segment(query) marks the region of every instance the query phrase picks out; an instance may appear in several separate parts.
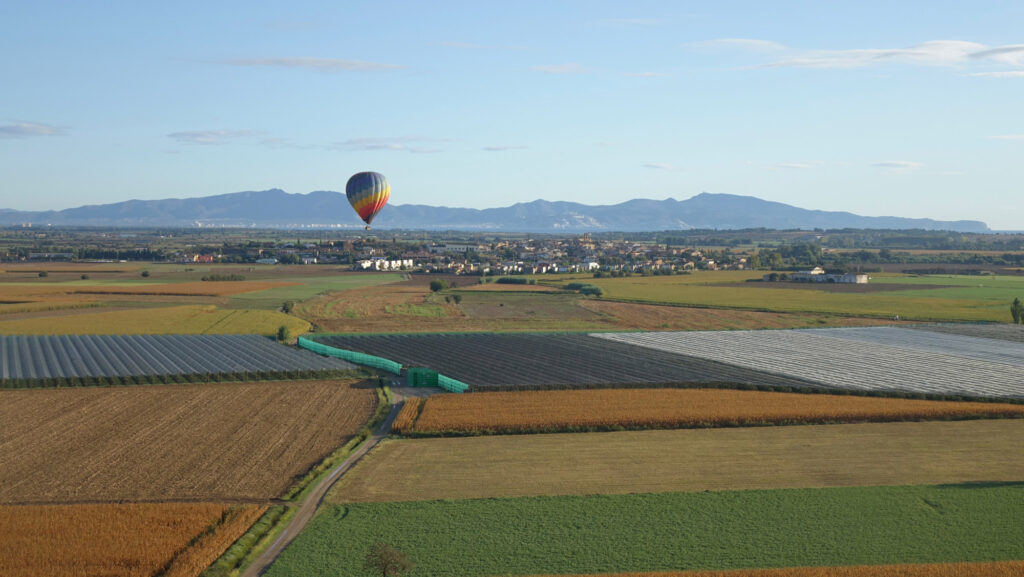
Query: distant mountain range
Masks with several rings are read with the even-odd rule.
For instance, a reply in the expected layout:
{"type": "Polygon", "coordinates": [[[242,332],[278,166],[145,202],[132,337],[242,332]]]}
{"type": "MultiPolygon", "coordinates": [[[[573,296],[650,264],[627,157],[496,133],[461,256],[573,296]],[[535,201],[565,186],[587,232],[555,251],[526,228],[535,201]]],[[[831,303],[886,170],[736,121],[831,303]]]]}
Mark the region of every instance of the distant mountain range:
{"type": "MultiPolygon", "coordinates": [[[[945,221],[917,218],[859,216],[851,213],[810,210],[748,196],[702,193],[685,201],[636,199],[613,205],[593,206],[570,202],[533,201],[500,208],[482,209],[454,208],[419,205],[388,205],[373,223],[375,229],[476,230],[520,232],[646,231],[688,229],[733,229],[756,228],[781,229],[836,229],[843,228],[948,230],[962,232],[989,232],[986,223],[971,220],[945,221]]],[[[278,189],[181,199],[139,200],[41,212],[0,209],[0,224],[23,224],[65,226],[128,227],[238,227],[296,228],[301,227],[361,229],[362,224],[350,207],[344,194],[330,191],[318,191],[307,194],[290,194],[278,189]]]]}

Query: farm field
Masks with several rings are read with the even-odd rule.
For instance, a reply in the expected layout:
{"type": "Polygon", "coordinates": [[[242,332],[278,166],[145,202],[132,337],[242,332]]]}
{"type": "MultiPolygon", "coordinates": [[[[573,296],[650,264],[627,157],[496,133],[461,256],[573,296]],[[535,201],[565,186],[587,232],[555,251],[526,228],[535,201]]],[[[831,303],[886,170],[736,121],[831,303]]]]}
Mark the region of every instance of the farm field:
{"type": "Polygon", "coordinates": [[[288,326],[293,334],[300,334],[309,330],[309,324],[301,319],[277,311],[261,310],[237,310],[223,309],[210,305],[184,305],[158,308],[150,307],[108,311],[98,309],[94,312],[57,316],[50,315],[0,321],[0,334],[42,335],[105,334],[256,334],[268,336],[275,334],[280,326],[288,326]]]}
{"type": "Polygon", "coordinates": [[[295,284],[260,291],[234,295],[228,307],[236,308],[279,310],[285,301],[302,301],[330,291],[345,291],[365,287],[376,286],[400,281],[404,275],[396,273],[371,273],[365,274],[355,273],[337,274],[329,276],[303,276],[299,273],[294,277],[285,277],[295,284]]]}
{"type": "Polygon", "coordinates": [[[298,305],[295,313],[314,324],[323,332],[370,333],[401,332],[540,331],[641,329],[660,330],[789,328],[883,324],[891,321],[812,313],[769,313],[757,311],[733,311],[650,305],[597,300],[559,291],[547,285],[476,284],[470,279],[443,278],[460,286],[436,295],[429,291],[430,276],[414,276],[408,281],[375,287],[323,294],[298,305]],[[459,303],[445,301],[447,296],[459,296],[459,303]]]}
{"type": "Polygon", "coordinates": [[[351,381],[297,381],[277,382],[17,390],[0,390],[0,463],[0,504],[75,503],[121,501],[225,500],[260,501],[280,496],[296,479],[358,431],[370,419],[378,399],[373,385],[351,381]]]}
{"type": "Polygon", "coordinates": [[[779,313],[759,311],[651,305],[594,299],[581,299],[579,305],[585,308],[613,318],[612,324],[619,329],[656,331],[661,330],[739,330],[889,325],[900,323],[887,319],[881,319],[806,313],[779,313]]]}
{"type": "Polygon", "coordinates": [[[565,576],[544,575],[530,577],[966,577],[970,576],[985,577],[1017,577],[1024,572],[1024,561],[1005,561],[999,562],[949,563],[925,564],[881,565],[866,565],[835,567],[798,567],[778,569],[748,569],[721,571],[689,571],[608,573],[600,574],[565,576]]]}
{"type": "Polygon", "coordinates": [[[77,577],[102,575],[132,577],[148,577],[157,573],[171,577],[195,576],[215,559],[260,516],[266,507],[254,505],[230,507],[226,505],[206,503],[163,503],[153,504],[54,505],[48,506],[0,506],[0,575],[7,577],[77,577]]]}
{"type": "Polygon", "coordinates": [[[1024,405],[957,402],[716,389],[676,389],[666,388],[492,392],[476,394],[441,394],[425,398],[418,420],[405,426],[405,430],[418,433],[473,432],[503,433],[625,428],[682,428],[768,424],[802,424],[828,422],[866,422],[957,419],[984,417],[1024,416],[1024,405]]]}
{"type": "Polygon", "coordinates": [[[323,511],[265,574],[269,577],[332,575],[362,575],[362,562],[371,543],[387,542],[405,553],[416,566],[408,575],[478,576],[695,569],[726,569],[810,566],[1017,560],[1024,540],[1024,488],[1018,483],[975,485],[908,486],[547,497],[337,505],[323,511]]]}
{"type": "Polygon", "coordinates": [[[573,433],[391,440],[381,443],[335,485],[327,499],[332,502],[402,501],[577,494],[611,494],[649,492],[985,482],[1018,482],[1024,478],[1024,461],[1007,456],[1020,454],[1020,440],[1024,432],[1024,420],[1013,419],[942,422],[912,422],[768,427],[573,433]]]}
{"type": "Polygon", "coordinates": [[[646,347],[661,351],[691,356],[816,382],[832,387],[855,390],[880,390],[1001,397],[1024,397],[1024,343],[893,327],[868,327],[787,331],[672,332],[652,333],[594,333],[594,337],[646,347]],[[872,360],[885,359],[882,363],[872,360]]]}
{"type": "Polygon", "coordinates": [[[639,302],[761,310],[779,312],[809,312],[887,318],[897,315],[904,319],[932,321],[982,321],[1009,322],[1008,303],[1017,295],[1024,293],[1024,278],[1017,276],[997,276],[980,278],[975,276],[944,276],[940,278],[912,276],[873,276],[872,284],[896,284],[901,283],[955,285],[924,290],[907,290],[879,291],[863,294],[835,293],[809,288],[798,283],[786,283],[792,290],[763,290],[745,282],[762,277],[762,272],[724,271],[703,271],[688,275],[592,279],[588,281],[603,288],[607,299],[639,302]]]}
{"type": "Polygon", "coordinates": [[[473,386],[512,385],[608,384],[690,382],[702,383],[721,382],[787,386],[806,386],[814,384],[806,380],[775,375],[755,369],[735,367],[715,362],[592,337],[585,334],[489,333],[469,334],[399,335],[337,335],[317,336],[314,340],[337,348],[356,351],[391,359],[407,366],[425,366],[473,386]]]}
{"type": "Polygon", "coordinates": [[[304,350],[283,346],[269,339],[254,335],[126,335],[0,336],[0,386],[8,379],[46,379],[76,377],[112,377],[185,375],[206,374],[210,375],[265,372],[355,370],[356,366],[341,360],[317,355],[304,350]]]}

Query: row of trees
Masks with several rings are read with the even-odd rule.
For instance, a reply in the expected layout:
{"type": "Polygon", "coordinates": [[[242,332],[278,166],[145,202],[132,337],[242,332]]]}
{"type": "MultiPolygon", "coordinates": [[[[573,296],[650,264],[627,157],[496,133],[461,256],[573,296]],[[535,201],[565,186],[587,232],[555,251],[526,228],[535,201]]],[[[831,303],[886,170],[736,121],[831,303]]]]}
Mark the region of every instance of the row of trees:
{"type": "Polygon", "coordinates": [[[1013,319],[1013,323],[1020,325],[1024,324],[1024,305],[1019,298],[1015,298],[1013,302],[1010,307],[1011,314],[1013,319]]]}

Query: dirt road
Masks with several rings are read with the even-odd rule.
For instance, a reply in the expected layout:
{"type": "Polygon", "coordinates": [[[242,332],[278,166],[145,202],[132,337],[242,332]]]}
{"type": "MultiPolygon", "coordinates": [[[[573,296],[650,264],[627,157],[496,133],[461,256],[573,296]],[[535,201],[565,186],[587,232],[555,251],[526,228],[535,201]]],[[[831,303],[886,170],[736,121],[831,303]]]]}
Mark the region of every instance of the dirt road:
{"type": "Polygon", "coordinates": [[[396,395],[387,417],[374,434],[343,462],[333,469],[327,477],[322,480],[298,507],[298,511],[289,524],[272,545],[255,561],[247,568],[241,577],[258,577],[273,563],[280,554],[299,534],[313,517],[320,506],[325,495],[337,480],[388,434],[402,404],[402,396],[396,395]]]}

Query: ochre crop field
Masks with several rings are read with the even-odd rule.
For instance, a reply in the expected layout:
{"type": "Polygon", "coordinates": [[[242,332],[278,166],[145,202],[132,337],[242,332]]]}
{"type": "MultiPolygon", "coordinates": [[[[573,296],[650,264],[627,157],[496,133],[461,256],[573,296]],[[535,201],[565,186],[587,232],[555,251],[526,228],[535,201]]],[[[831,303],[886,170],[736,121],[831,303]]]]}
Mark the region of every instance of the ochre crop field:
{"type": "Polygon", "coordinates": [[[275,382],[0,391],[0,503],[17,504],[135,500],[263,500],[279,496],[308,469],[347,440],[370,419],[377,402],[374,387],[353,381],[295,381],[275,382]]]}
{"type": "Polygon", "coordinates": [[[1024,574],[1024,561],[1005,561],[999,562],[954,563],[886,565],[867,565],[836,567],[802,567],[778,569],[753,569],[718,571],[700,571],[617,573],[565,576],[541,575],[531,577],[1018,577],[1024,574]]]}
{"type": "Polygon", "coordinates": [[[411,432],[419,414],[421,405],[423,404],[424,399],[419,397],[411,397],[406,399],[400,411],[392,425],[392,431],[399,434],[405,434],[411,432]]]}
{"type": "Polygon", "coordinates": [[[102,576],[147,577],[156,574],[178,577],[196,576],[211,563],[260,516],[266,507],[253,505],[230,507],[222,504],[200,503],[163,503],[155,504],[53,505],[49,506],[0,506],[0,575],[7,577],[83,577],[102,576]]]}
{"type": "Polygon", "coordinates": [[[623,427],[628,428],[675,428],[729,426],[753,424],[806,424],[810,423],[955,419],[987,417],[1024,417],[1024,405],[941,401],[716,389],[668,389],[618,389],[493,392],[474,394],[443,394],[429,397],[412,431],[421,432],[519,432],[623,427]]]}
{"type": "Polygon", "coordinates": [[[403,501],[556,495],[577,495],[719,490],[989,482],[1017,483],[1024,479],[1024,460],[1019,458],[1024,419],[883,423],[547,434],[389,440],[379,445],[337,483],[327,498],[334,502],[403,501]]]}
{"type": "Polygon", "coordinates": [[[86,312],[63,316],[44,316],[0,321],[0,334],[32,334],[53,335],[76,334],[251,334],[274,335],[281,325],[288,326],[293,334],[300,334],[309,330],[309,322],[278,311],[264,310],[235,310],[221,309],[211,305],[186,305],[179,306],[125,310],[86,312]]]}

